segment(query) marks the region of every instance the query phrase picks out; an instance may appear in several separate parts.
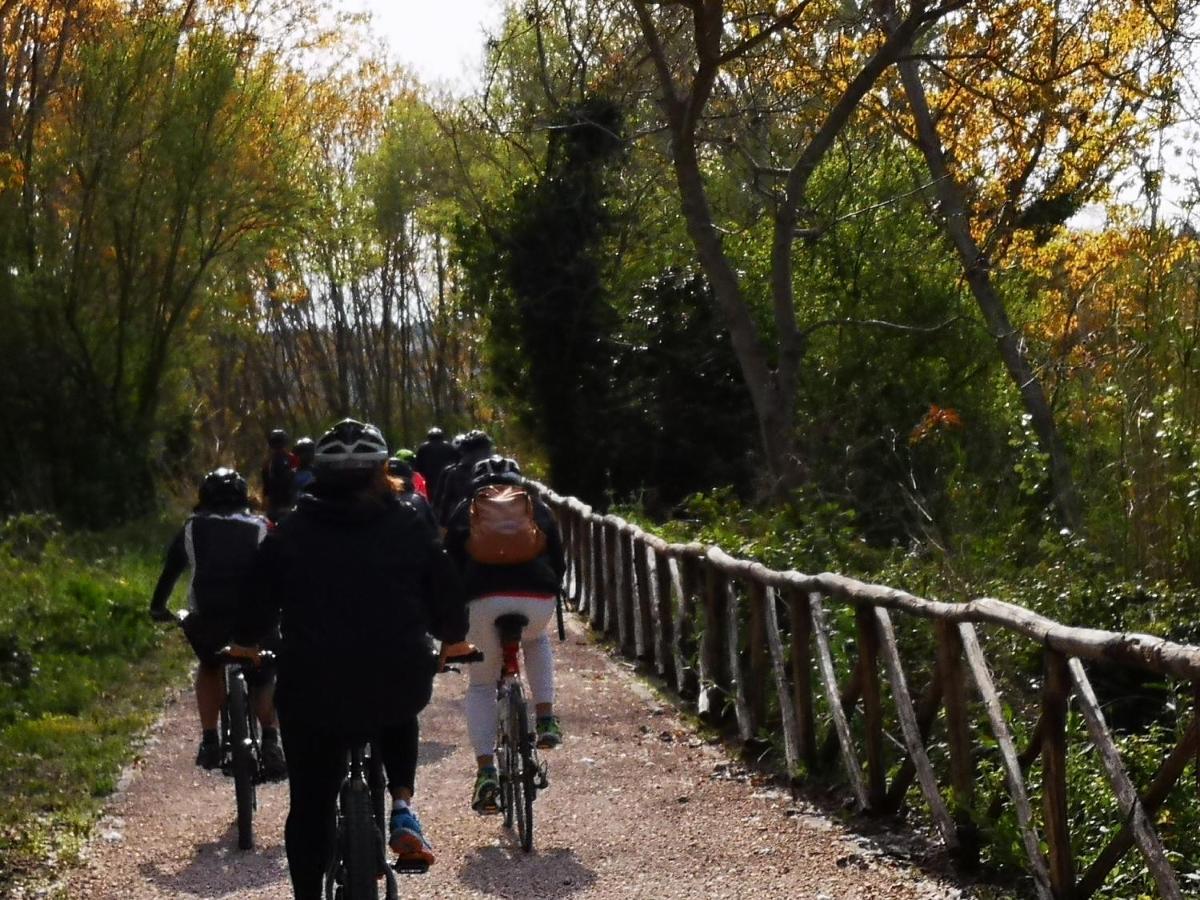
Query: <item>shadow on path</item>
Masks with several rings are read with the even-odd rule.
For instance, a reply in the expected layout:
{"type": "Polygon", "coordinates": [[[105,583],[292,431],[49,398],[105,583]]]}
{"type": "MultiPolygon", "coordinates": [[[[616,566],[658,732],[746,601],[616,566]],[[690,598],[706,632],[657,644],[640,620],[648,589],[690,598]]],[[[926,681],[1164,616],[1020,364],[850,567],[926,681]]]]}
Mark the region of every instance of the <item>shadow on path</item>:
{"type": "Polygon", "coordinates": [[[452,755],[458,749],[456,744],[432,740],[421,739],[418,752],[418,765],[422,766],[434,764],[452,755]]]}
{"type": "Polygon", "coordinates": [[[459,880],[464,884],[484,894],[507,898],[527,897],[550,898],[564,898],[593,884],[597,875],[580,862],[574,850],[566,848],[550,848],[526,854],[515,846],[489,846],[474,849],[459,868],[459,880]]]}
{"type": "Polygon", "coordinates": [[[287,878],[286,865],[283,861],[284,849],[280,842],[246,851],[237,849],[237,825],[233,822],[219,839],[198,845],[190,862],[178,872],[164,872],[159,862],[146,861],[139,866],[139,871],[146,880],[174,896],[212,897],[217,896],[239,896],[241,892],[275,885],[287,878]]]}

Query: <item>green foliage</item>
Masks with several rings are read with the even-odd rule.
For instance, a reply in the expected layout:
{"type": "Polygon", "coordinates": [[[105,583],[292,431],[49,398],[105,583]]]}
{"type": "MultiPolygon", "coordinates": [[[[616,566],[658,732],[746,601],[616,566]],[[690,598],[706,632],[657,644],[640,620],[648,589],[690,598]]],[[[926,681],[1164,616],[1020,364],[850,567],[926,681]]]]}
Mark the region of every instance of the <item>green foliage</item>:
{"type": "Polygon", "coordinates": [[[10,878],[35,876],[52,856],[70,859],[85,840],[102,799],[113,790],[121,767],[129,758],[131,741],[148,724],[161,702],[164,685],[179,677],[189,656],[182,641],[152,623],[146,612],[167,537],[163,522],[145,519],[124,530],[98,534],[62,533],[49,526],[46,517],[27,516],[0,523],[0,801],[0,893],[11,887],[10,878]],[[42,549],[34,556],[29,534],[36,533],[42,549]]]}
{"type": "Polygon", "coordinates": [[[610,226],[605,204],[609,193],[609,171],[618,161],[623,141],[622,113],[613,103],[595,97],[580,104],[554,123],[544,171],[538,179],[519,185],[501,208],[494,209],[473,224],[459,223],[458,256],[468,276],[468,294],[487,320],[490,376],[495,392],[511,406],[523,424],[545,449],[553,481],[565,491],[597,501],[602,495],[606,462],[618,449],[597,426],[613,417],[608,391],[612,369],[610,344],[616,320],[603,286],[603,240],[610,226]]]}
{"type": "Polygon", "coordinates": [[[715,301],[702,275],[671,268],[646,284],[636,294],[621,329],[611,392],[618,411],[611,422],[613,454],[610,460],[610,490],[618,497],[639,496],[647,511],[659,518],[687,495],[713,486],[730,485],[743,497],[749,495],[755,469],[753,453],[757,445],[757,428],[727,332],[718,322],[715,301]]]}
{"type": "Polygon", "coordinates": [[[71,521],[97,525],[153,508],[153,477],[172,465],[158,462],[169,446],[179,444],[176,424],[190,402],[179,380],[189,351],[203,343],[191,329],[209,308],[223,306],[232,299],[219,280],[262,256],[269,238],[293,227],[306,200],[295,173],[303,144],[297,116],[288,116],[281,76],[269,58],[248,53],[244,38],[214,24],[195,24],[183,40],[175,13],[150,10],[97,23],[90,40],[72,46],[63,63],[67,85],[53,118],[33,136],[24,193],[0,184],[0,220],[26,239],[0,245],[0,267],[8,274],[0,288],[0,318],[6,323],[0,349],[7,361],[0,382],[0,435],[11,463],[0,474],[0,510],[51,507],[71,521]]]}

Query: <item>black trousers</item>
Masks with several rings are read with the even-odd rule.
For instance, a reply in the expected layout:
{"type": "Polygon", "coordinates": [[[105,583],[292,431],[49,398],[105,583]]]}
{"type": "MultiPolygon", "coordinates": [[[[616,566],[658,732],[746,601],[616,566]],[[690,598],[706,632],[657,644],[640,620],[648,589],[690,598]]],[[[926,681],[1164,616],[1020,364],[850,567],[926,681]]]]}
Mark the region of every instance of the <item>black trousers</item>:
{"type": "MultiPolygon", "coordinates": [[[[290,804],[285,830],[285,844],[295,900],[321,900],[325,872],[334,849],[336,798],[346,772],[346,737],[340,733],[324,728],[318,724],[281,715],[280,730],[288,765],[290,804]]],[[[419,730],[417,718],[413,717],[397,726],[380,730],[371,743],[381,754],[390,789],[414,788],[418,752],[419,730]]]]}

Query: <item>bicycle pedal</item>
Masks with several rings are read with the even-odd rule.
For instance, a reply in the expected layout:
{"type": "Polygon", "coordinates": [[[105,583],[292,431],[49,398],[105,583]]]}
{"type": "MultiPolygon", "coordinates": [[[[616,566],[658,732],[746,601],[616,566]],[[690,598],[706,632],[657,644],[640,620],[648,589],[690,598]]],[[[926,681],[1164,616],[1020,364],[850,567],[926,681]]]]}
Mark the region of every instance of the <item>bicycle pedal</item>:
{"type": "Polygon", "coordinates": [[[429,871],[430,864],[423,860],[405,860],[397,859],[392,865],[392,869],[398,873],[408,875],[425,874],[429,871]]]}

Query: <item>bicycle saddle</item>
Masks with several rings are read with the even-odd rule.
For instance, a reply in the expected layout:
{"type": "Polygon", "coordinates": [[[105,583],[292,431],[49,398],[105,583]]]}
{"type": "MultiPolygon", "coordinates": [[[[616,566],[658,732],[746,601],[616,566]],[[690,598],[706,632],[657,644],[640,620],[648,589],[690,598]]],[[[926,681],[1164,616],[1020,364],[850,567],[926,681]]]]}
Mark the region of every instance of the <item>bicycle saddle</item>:
{"type": "Polygon", "coordinates": [[[502,642],[519,640],[522,630],[530,623],[526,616],[514,613],[498,616],[494,623],[499,632],[502,642]]]}

